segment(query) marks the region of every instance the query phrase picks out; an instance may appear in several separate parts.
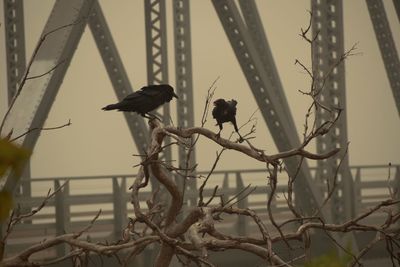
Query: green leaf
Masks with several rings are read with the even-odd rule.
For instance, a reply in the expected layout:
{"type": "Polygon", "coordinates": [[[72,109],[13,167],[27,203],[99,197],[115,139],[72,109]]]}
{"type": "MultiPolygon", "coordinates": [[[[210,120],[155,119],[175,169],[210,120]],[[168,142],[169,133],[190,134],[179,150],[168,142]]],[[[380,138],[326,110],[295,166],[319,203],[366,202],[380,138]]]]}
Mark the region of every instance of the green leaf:
{"type": "Polygon", "coordinates": [[[351,255],[349,259],[349,257],[342,257],[344,258],[339,257],[336,251],[332,250],[324,254],[312,259],[308,262],[304,264],[304,267],[346,267],[347,265],[351,260],[351,255]]]}
{"type": "Polygon", "coordinates": [[[13,203],[12,194],[6,191],[1,191],[0,194],[0,223],[7,219],[9,215],[10,211],[13,207],[13,203]]]}
{"type": "Polygon", "coordinates": [[[27,150],[5,139],[0,139],[0,177],[4,175],[10,168],[19,175],[23,167],[25,162],[29,157],[31,153],[27,150]]]}

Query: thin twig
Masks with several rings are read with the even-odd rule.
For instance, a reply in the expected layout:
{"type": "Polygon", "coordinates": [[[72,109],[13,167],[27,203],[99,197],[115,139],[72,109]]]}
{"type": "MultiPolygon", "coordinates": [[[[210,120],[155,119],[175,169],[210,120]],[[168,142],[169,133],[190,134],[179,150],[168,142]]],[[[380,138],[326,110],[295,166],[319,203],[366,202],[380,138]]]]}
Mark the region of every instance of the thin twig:
{"type": "Polygon", "coordinates": [[[71,125],[72,124],[70,118],[67,123],[59,126],[53,127],[44,127],[42,128],[38,127],[30,128],[29,130],[22,134],[10,140],[10,142],[11,142],[15,141],[24,136],[32,132],[37,130],[41,131],[54,130],[63,128],[71,125]]]}

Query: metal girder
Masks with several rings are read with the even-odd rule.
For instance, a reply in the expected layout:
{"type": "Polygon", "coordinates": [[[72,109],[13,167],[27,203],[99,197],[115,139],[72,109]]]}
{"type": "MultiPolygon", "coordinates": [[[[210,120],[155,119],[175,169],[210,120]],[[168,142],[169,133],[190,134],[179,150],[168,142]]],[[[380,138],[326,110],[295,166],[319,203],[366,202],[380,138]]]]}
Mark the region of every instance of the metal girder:
{"type": "MultiPolygon", "coordinates": [[[[166,8],[164,0],[144,0],[145,12],[146,51],[147,57],[147,74],[148,84],[168,84],[168,68],[167,45],[166,16],[166,8]]],[[[163,105],[163,122],[168,125],[170,121],[170,107],[168,103],[163,105]]],[[[171,147],[169,146],[164,149],[163,157],[164,156],[166,161],[170,161],[172,156],[171,147]]],[[[170,143],[170,138],[168,137],[164,139],[166,143],[170,143]]]]}
{"type": "Polygon", "coordinates": [[[155,83],[159,84],[168,82],[167,40],[166,23],[166,10],[165,1],[157,0],[144,0],[145,4],[145,17],[147,60],[147,72],[148,82],[151,84],[155,83]]]}
{"type": "MultiPolygon", "coordinates": [[[[192,69],[191,40],[189,2],[188,0],[173,0],[174,34],[175,60],[176,90],[179,97],[177,104],[177,109],[178,125],[185,128],[194,126],[194,113],[193,92],[192,69]]],[[[186,183],[185,196],[191,195],[196,196],[190,192],[196,191],[196,179],[188,179],[186,183]]],[[[181,146],[178,151],[179,155],[179,165],[186,168],[187,154],[186,150],[181,146]]],[[[196,163],[195,150],[194,147],[187,163],[187,167],[192,168],[196,163]]],[[[196,201],[196,197],[188,199],[190,205],[195,205],[196,201]]]]}
{"type": "MultiPolygon", "coordinates": [[[[392,91],[396,105],[399,114],[400,116],[400,61],[390,28],[390,26],[387,17],[382,0],[366,0],[367,5],[369,13],[373,26],[380,50],[381,54],[392,91]]],[[[395,8],[398,15],[399,16],[400,5],[398,1],[394,1],[395,8]]]]}
{"type": "MultiPolygon", "coordinates": [[[[24,73],[26,65],[25,40],[23,3],[22,0],[3,0],[5,30],[6,49],[7,71],[8,101],[9,105],[10,104],[18,88],[18,85],[24,73]]],[[[17,193],[26,196],[31,196],[31,185],[27,182],[23,182],[17,193]]],[[[28,180],[30,179],[30,162],[27,162],[21,179],[28,180]]]]}
{"type": "MultiPolygon", "coordinates": [[[[331,108],[337,107],[346,108],[345,81],[345,73],[344,62],[336,64],[344,53],[343,22],[342,0],[312,0],[312,25],[313,37],[318,31],[318,35],[313,44],[313,72],[317,75],[316,80],[318,88],[323,88],[318,98],[319,102],[324,105],[331,108]],[[324,83],[324,77],[327,77],[324,83]]],[[[342,148],[341,151],[332,157],[322,161],[318,161],[318,170],[316,175],[321,182],[328,181],[332,185],[336,170],[341,158],[344,157],[337,175],[337,187],[331,199],[332,217],[335,223],[340,223],[351,218],[355,214],[351,204],[353,198],[352,194],[353,182],[351,173],[349,167],[348,157],[344,155],[348,143],[347,132],[347,111],[343,110],[339,119],[330,132],[317,138],[317,153],[325,153],[336,148],[342,148]]],[[[316,110],[316,116],[317,128],[325,122],[333,119],[334,114],[320,108],[316,110]]]]}
{"type": "MultiPolygon", "coordinates": [[[[257,103],[266,122],[277,147],[281,151],[289,150],[299,146],[300,142],[296,132],[296,128],[289,111],[282,103],[284,96],[284,92],[273,86],[269,76],[273,75],[265,70],[259,54],[253,40],[241,18],[234,1],[224,0],[211,0],[225,31],[244,74],[249,84],[257,103]]],[[[322,203],[322,195],[311,178],[311,174],[305,161],[301,167],[295,183],[295,194],[296,204],[305,214],[311,214],[318,208],[318,204],[322,203]]],[[[285,164],[291,176],[295,175],[300,160],[297,156],[289,159],[285,159],[285,164]]],[[[321,210],[322,217],[329,222],[331,216],[326,211],[321,210]]]]}
{"type": "Polygon", "coordinates": [[[400,1],[398,0],[393,0],[393,4],[395,8],[397,15],[397,16],[400,22],[400,1]]]}
{"type": "MultiPolygon", "coordinates": [[[[30,70],[31,76],[44,74],[59,64],[55,69],[44,76],[39,78],[27,80],[24,87],[16,101],[6,121],[3,129],[5,133],[12,131],[15,137],[32,128],[43,126],[63,79],[86,24],[86,19],[89,15],[93,1],[81,0],[58,0],[55,4],[44,28],[42,35],[51,32],[39,48],[30,70]]],[[[21,144],[28,149],[33,149],[41,131],[34,131],[20,138],[16,142],[21,144]]],[[[9,192],[13,191],[18,180],[12,177],[7,177],[7,180],[3,188],[9,192]]]]}
{"type": "Polygon", "coordinates": [[[19,81],[24,73],[26,64],[25,47],[24,19],[23,8],[23,4],[22,0],[4,0],[4,8],[3,6],[4,14],[5,31],[6,49],[7,71],[8,91],[8,99],[10,103],[17,89],[19,81]]]}
{"type": "MultiPolygon", "coordinates": [[[[100,6],[97,0],[93,3],[93,6],[91,14],[89,18],[89,25],[104,64],[118,100],[120,101],[133,91],[133,90],[115,44],[100,6]]],[[[123,112],[131,134],[139,152],[146,151],[149,141],[149,133],[144,120],[141,116],[131,112],[123,112]]]]}
{"type": "Polygon", "coordinates": [[[239,0],[239,5],[247,27],[250,36],[257,51],[262,64],[272,87],[270,89],[283,106],[284,116],[292,120],[292,116],[290,110],[276,66],[268,40],[257,8],[256,4],[254,0],[239,0]]]}

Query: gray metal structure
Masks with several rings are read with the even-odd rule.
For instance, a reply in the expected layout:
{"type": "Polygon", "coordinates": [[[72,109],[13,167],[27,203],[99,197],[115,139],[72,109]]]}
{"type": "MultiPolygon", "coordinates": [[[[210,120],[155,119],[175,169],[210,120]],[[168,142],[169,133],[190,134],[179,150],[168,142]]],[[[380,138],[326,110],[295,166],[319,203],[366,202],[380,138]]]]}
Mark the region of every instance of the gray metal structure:
{"type": "MultiPolygon", "coordinates": [[[[244,24],[242,20],[238,9],[235,2],[226,0],[213,0],[212,2],[219,17],[244,74],[247,80],[266,123],[269,128],[276,145],[280,151],[288,150],[300,146],[300,142],[293,119],[290,112],[284,92],[279,86],[279,77],[276,77],[277,73],[273,62],[267,59],[273,57],[268,47],[259,48],[263,53],[263,60],[254,42],[260,41],[258,37],[255,41],[252,37],[262,34],[262,27],[259,19],[257,13],[249,14],[256,10],[253,2],[252,6],[243,2],[242,5],[249,5],[242,11],[250,26],[244,24]]],[[[311,215],[315,210],[319,209],[318,203],[322,203],[322,196],[321,191],[316,188],[311,178],[311,174],[309,170],[306,161],[301,165],[295,185],[296,204],[301,211],[311,215]]],[[[285,159],[285,164],[288,170],[290,176],[294,176],[300,163],[300,158],[285,159]]],[[[326,220],[330,221],[330,214],[321,209],[321,213],[326,220]]],[[[261,42],[267,43],[265,36],[261,35],[261,42]]]]}
{"type": "MultiPolygon", "coordinates": [[[[328,0],[326,1],[312,0],[312,25],[313,37],[317,34],[312,51],[313,51],[313,69],[316,81],[316,89],[321,91],[318,97],[318,101],[325,106],[332,109],[332,113],[322,108],[316,109],[316,115],[317,127],[328,121],[333,120],[336,115],[335,108],[341,107],[342,108],[346,107],[345,84],[345,67],[344,62],[338,63],[341,57],[344,53],[343,22],[343,15],[342,0],[328,0]]],[[[317,153],[325,153],[335,148],[341,148],[340,152],[328,159],[318,162],[317,178],[323,181],[328,181],[332,186],[336,170],[341,158],[344,157],[337,175],[337,189],[332,196],[331,207],[332,217],[335,223],[339,223],[351,218],[354,214],[354,210],[352,210],[352,193],[353,182],[349,167],[348,157],[345,153],[348,141],[347,134],[347,121],[346,110],[343,110],[340,117],[329,133],[317,138],[317,153]]]]}
{"type": "MultiPolygon", "coordinates": [[[[10,104],[16,92],[17,92],[19,83],[25,71],[26,64],[25,41],[24,19],[23,6],[22,0],[3,0],[4,12],[5,29],[7,73],[8,97],[8,103],[10,104]]],[[[31,192],[31,188],[30,183],[24,183],[15,194],[20,194],[26,196],[30,196],[31,192]]],[[[30,169],[30,162],[28,162],[23,172],[21,179],[29,180],[31,176],[30,169]]]]}
{"type": "Polygon", "coordinates": [[[400,1],[396,0],[393,0],[393,4],[395,8],[397,15],[397,16],[399,20],[400,23],[400,1]]]}
{"type": "MultiPolygon", "coordinates": [[[[175,64],[176,90],[179,97],[177,107],[177,112],[178,126],[187,128],[188,127],[194,127],[194,114],[193,91],[192,66],[190,21],[189,0],[173,0],[174,39],[175,55],[175,64]]],[[[179,160],[179,165],[184,168],[192,168],[196,163],[196,156],[194,146],[188,159],[188,152],[182,147],[180,147],[178,152],[179,160]]],[[[196,189],[196,179],[189,179],[185,183],[185,197],[189,205],[194,205],[196,202],[196,198],[186,198],[186,197],[191,195],[196,189]]]]}
{"type": "MultiPolygon", "coordinates": [[[[383,61],[392,91],[398,112],[400,117],[400,61],[390,28],[390,27],[382,0],[366,0],[367,5],[369,13],[373,26],[380,50],[383,61]]],[[[397,14],[400,20],[400,5],[398,0],[393,3],[394,4],[397,14]]]]}
{"type": "MultiPolygon", "coordinates": [[[[87,1],[79,0],[64,1],[57,0],[44,28],[42,35],[54,31],[52,34],[47,36],[46,41],[42,43],[34,60],[30,71],[31,75],[40,75],[49,71],[55,66],[59,64],[57,68],[40,79],[35,79],[27,80],[24,90],[22,90],[4,125],[3,132],[9,132],[13,129],[14,136],[17,136],[34,127],[43,127],[46,118],[53,103],[66,71],[82,34],[93,3],[92,0],[87,1]],[[57,31],[53,30],[63,27],[57,31]]],[[[21,144],[26,148],[33,149],[41,131],[34,131],[16,141],[21,144]]],[[[10,191],[14,191],[18,179],[8,177],[3,189],[10,191]]]]}
{"type": "MultiPolygon", "coordinates": [[[[256,5],[255,0],[239,0],[240,10],[252,42],[258,54],[268,79],[271,87],[266,90],[269,90],[271,95],[275,95],[274,101],[279,101],[279,105],[283,105],[282,112],[286,112],[281,117],[289,118],[291,127],[295,127],[290,110],[283,88],[279,75],[265,31],[256,5]]],[[[275,121],[272,125],[272,129],[277,128],[275,121]]],[[[291,138],[296,139],[296,136],[291,138]]],[[[297,136],[296,132],[293,134],[297,136]]]]}
{"type": "MultiPolygon", "coordinates": [[[[144,0],[145,11],[145,22],[146,44],[147,66],[147,78],[148,84],[168,84],[169,80],[168,71],[167,40],[166,9],[165,1],[159,0],[144,0]]],[[[163,122],[168,125],[170,121],[170,105],[166,103],[163,107],[163,122]]],[[[163,152],[162,156],[167,162],[171,162],[172,154],[171,148],[169,145],[163,152]]],[[[166,144],[170,142],[170,139],[168,136],[165,140],[166,144]]]]}
{"type": "Polygon", "coordinates": [[[25,70],[26,61],[25,50],[25,38],[24,23],[23,4],[22,0],[3,0],[4,10],[4,18],[6,38],[6,49],[7,71],[8,98],[10,103],[18,87],[18,83],[23,75],[25,70]]]}
{"type": "MultiPolygon", "coordinates": [[[[115,44],[100,6],[97,0],[96,0],[93,5],[92,11],[89,18],[88,23],[103,61],[105,67],[119,102],[120,101],[129,94],[133,92],[133,90],[115,44]]],[[[149,140],[149,134],[144,119],[135,113],[123,112],[131,134],[139,152],[142,153],[146,151],[149,140]]]]}
{"type": "MultiPolygon", "coordinates": [[[[63,27],[49,36],[40,48],[31,70],[32,75],[37,75],[47,72],[57,64],[63,62],[56,69],[40,79],[29,80],[6,121],[4,132],[14,129],[15,136],[33,127],[42,127],[60,86],[85,26],[88,22],[119,101],[133,91],[130,84],[99,4],[96,0],[57,0],[42,34],[63,27]]],[[[265,33],[254,0],[239,0],[240,12],[234,1],[224,0],[212,0],[215,9],[276,144],[280,151],[289,150],[300,145],[299,139],[265,33]]],[[[178,126],[189,127],[194,125],[189,0],[173,0],[175,55],[176,89],[180,98],[177,105],[178,115],[178,126]]],[[[326,0],[312,0],[314,13],[312,29],[320,31],[314,50],[313,61],[319,74],[323,76],[328,74],[330,68],[343,53],[343,32],[342,1],[326,0]]],[[[146,29],[148,84],[168,83],[168,73],[165,0],[145,0],[145,17],[146,29]]],[[[5,9],[7,40],[8,72],[9,92],[14,92],[24,67],[23,22],[21,0],[5,0],[5,9]]],[[[399,61],[381,0],[377,1],[367,0],[367,2],[398,109],[399,107],[399,61]]],[[[295,203],[304,213],[311,214],[323,200],[319,180],[331,177],[341,155],[319,164],[318,178],[313,178],[306,162],[302,163],[295,186],[295,203]]],[[[342,222],[358,212],[354,206],[346,207],[355,191],[361,192],[360,186],[354,189],[347,156],[339,172],[339,191],[334,197],[334,204],[331,212],[321,211],[326,221],[342,222]]],[[[326,105],[346,107],[345,92],[344,65],[338,65],[327,77],[327,82],[319,100],[326,105]]],[[[317,141],[317,152],[325,152],[337,147],[344,148],[347,144],[346,113],[344,113],[332,132],[317,141]]],[[[121,191],[126,195],[126,177],[114,177],[112,183],[113,187],[114,219],[118,232],[121,228],[127,211],[120,207],[126,205],[126,199],[121,197],[121,191]]],[[[148,141],[148,132],[144,120],[137,115],[125,114],[133,138],[139,150],[143,150],[148,141]]],[[[25,147],[33,149],[39,135],[39,130],[18,140],[25,147]]],[[[284,160],[289,174],[293,176],[300,162],[299,158],[284,160]]],[[[196,196],[195,192],[196,184],[188,182],[187,188],[189,203],[195,203],[196,196]]],[[[320,110],[316,116],[319,124],[331,118],[327,113],[320,110]]],[[[16,179],[7,179],[5,189],[11,191],[15,188],[16,179]]],[[[58,218],[69,211],[63,210],[64,204],[59,196],[58,218]]],[[[235,171],[237,187],[243,186],[241,180],[242,171],[235,171]]],[[[169,106],[165,104],[163,113],[165,122],[169,123],[169,106]]],[[[180,149],[179,154],[181,167],[186,160],[186,152],[180,149]]],[[[243,222],[238,222],[241,234],[247,232],[243,222]]],[[[166,153],[165,160],[171,160],[171,150],[166,153]]],[[[188,166],[194,166],[195,158],[193,154],[188,166]]],[[[394,2],[397,12],[399,12],[399,2],[394,2]]],[[[397,165],[396,180],[400,179],[397,165]]]]}

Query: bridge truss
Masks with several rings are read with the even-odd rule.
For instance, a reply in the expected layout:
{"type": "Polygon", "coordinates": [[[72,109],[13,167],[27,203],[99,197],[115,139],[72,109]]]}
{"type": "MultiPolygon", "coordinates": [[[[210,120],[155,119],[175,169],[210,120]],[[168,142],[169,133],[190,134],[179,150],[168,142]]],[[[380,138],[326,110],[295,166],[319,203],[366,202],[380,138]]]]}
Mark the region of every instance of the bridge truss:
{"type": "MultiPolygon", "coordinates": [[[[31,72],[36,73],[44,73],[58,64],[56,69],[41,79],[30,80],[25,86],[36,90],[23,90],[18,98],[5,124],[4,133],[13,129],[16,135],[34,127],[42,127],[56,96],[84,29],[88,23],[118,100],[120,100],[133,91],[106,20],[98,0],[57,0],[43,30],[42,35],[65,25],[69,25],[49,36],[40,48],[33,62],[31,72]]],[[[254,0],[239,0],[237,5],[234,1],[222,0],[211,0],[213,6],[264,118],[279,151],[289,150],[300,145],[299,138],[264,29],[254,0]]],[[[312,0],[313,21],[312,26],[314,33],[319,32],[313,55],[313,64],[318,72],[328,76],[327,82],[319,100],[327,105],[346,107],[344,64],[338,65],[329,73],[330,69],[344,52],[343,37],[343,15],[342,0],[312,0]]],[[[173,0],[175,77],[176,81],[175,87],[179,97],[177,104],[178,125],[182,127],[194,127],[193,93],[190,20],[189,0],[173,0]]],[[[167,51],[166,10],[165,1],[157,0],[145,0],[146,47],[148,84],[169,83],[169,76],[167,51]]],[[[20,78],[25,68],[25,53],[22,0],[4,0],[4,6],[7,58],[8,93],[10,100],[15,93],[20,78]]],[[[388,23],[382,1],[366,0],[397,107],[400,114],[400,68],[399,59],[388,23]]],[[[311,214],[322,201],[323,195],[315,184],[315,179],[324,179],[331,177],[343,153],[319,164],[316,177],[312,177],[310,169],[306,162],[302,164],[295,186],[296,204],[306,213],[311,214]]],[[[345,156],[339,172],[339,189],[336,195],[330,212],[322,211],[323,217],[328,221],[340,222],[351,217],[355,212],[350,204],[352,196],[353,180],[349,167],[348,157],[345,156]]],[[[347,122],[345,112],[332,132],[317,140],[317,151],[324,152],[339,147],[343,151],[347,144],[347,122]]],[[[148,130],[144,119],[134,114],[123,113],[138,151],[143,151],[148,143],[148,130]]],[[[18,140],[25,148],[33,149],[39,136],[39,132],[34,132],[18,140]]],[[[290,175],[294,175],[300,160],[295,158],[284,161],[290,175]]],[[[321,109],[316,115],[318,126],[330,118],[321,109]]],[[[4,190],[14,191],[16,187],[15,179],[8,178],[4,190]]],[[[166,104],[163,108],[164,122],[169,123],[170,107],[166,104]]],[[[196,189],[196,182],[189,182],[186,189],[191,197],[196,189]]],[[[179,165],[185,164],[187,151],[179,150],[179,165]]],[[[194,154],[187,165],[192,166],[196,163],[194,154]]],[[[172,158],[170,149],[164,155],[167,160],[172,158]]],[[[396,9],[399,15],[399,3],[394,1],[396,9]]],[[[193,197],[188,203],[196,203],[193,197]]]]}

